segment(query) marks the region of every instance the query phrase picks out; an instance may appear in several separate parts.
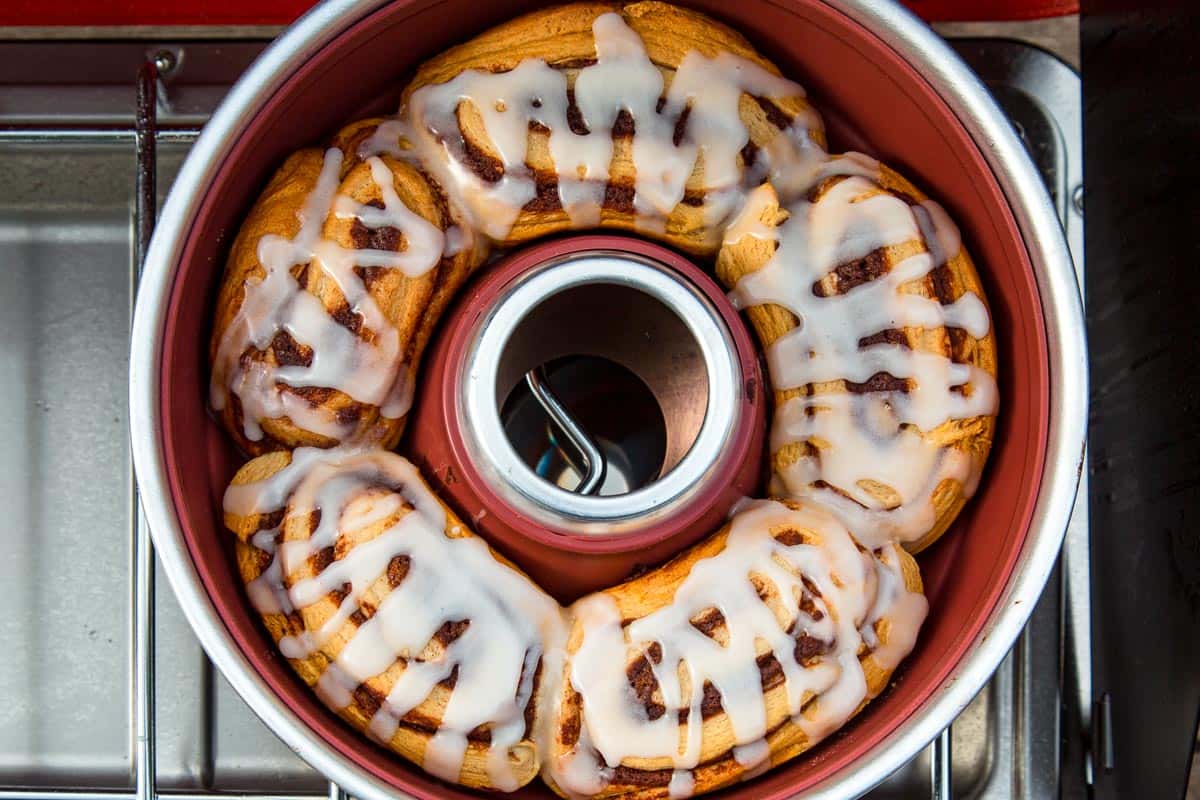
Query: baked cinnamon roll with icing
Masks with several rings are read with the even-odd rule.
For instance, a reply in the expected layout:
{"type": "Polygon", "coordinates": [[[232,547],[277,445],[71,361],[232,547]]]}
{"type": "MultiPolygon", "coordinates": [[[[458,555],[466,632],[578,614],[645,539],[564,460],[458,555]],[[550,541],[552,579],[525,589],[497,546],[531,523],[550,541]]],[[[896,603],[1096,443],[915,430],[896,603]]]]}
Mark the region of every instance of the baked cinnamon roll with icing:
{"type": "Polygon", "coordinates": [[[252,604],[295,671],[348,723],[438,777],[470,787],[513,791],[537,776],[541,757],[532,735],[544,707],[539,691],[560,668],[563,620],[559,605],[473,534],[429,490],[411,463],[385,451],[301,448],[291,453],[272,453],[250,461],[236,474],[224,497],[225,523],[237,536],[237,561],[252,604]]]}
{"type": "Polygon", "coordinates": [[[328,447],[343,443],[374,443],[387,448],[397,443],[411,401],[415,366],[441,308],[485,254],[481,238],[459,226],[439,190],[412,165],[387,155],[348,159],[336,148],[303,150],[290,157],[278,171],[248,215],[232,247],[219,295],[210,351],[211,364],[210,404],[239,446],[250,454],[306,445],[328,447]]]}
{"type": "Polygon", "coordinates": [[[955,226],[943,209],[892,169],[858,160],[848,175],[840,163],[803,198],[784,204],[770,182],[753,191],[738,218],[727,229],[716,272],[732,290],[731,297],[747,314],[766,352],[776,407],[771,433],[772,494],[827,504],[869,548],[897,540],[914,553],[929,545],[945,531],[975,489],[991,445],[998,403],[995,340],[980,280],[955,226]]]}
{"type": "Polygon", "coordinates": [[[700,14],[661,2],[576,3],[531,13],[493,29],[424,63],[405,92],[402,113],[364,145],[364,152],[402,152],[421,161],[476,228],[503,245],[515,244],[571,228],[602,227],[632,230],[662,239],[688,252],[709,254],[720,244],[720,227],[737,208],[747,181],[755,183],[781,161],[802,160],[823,151],[824,135],[820,118],[804,98],[803,88],[783,77],[737,33],[700,14]]]}
{"type": "Polygon", "coordinates": [[[660,569],[575,603],[561,685],[546,740],[545,780],[565,797],[683,798],[756,775],[807,750],[845,722],[882,691],[895,667],[911,650],[927,609],[918,568],[910,555],[892,544],[873,552],[856,543],[844,526],[819,505],[759,500],[742,508],[720,532],[660,569]]]}

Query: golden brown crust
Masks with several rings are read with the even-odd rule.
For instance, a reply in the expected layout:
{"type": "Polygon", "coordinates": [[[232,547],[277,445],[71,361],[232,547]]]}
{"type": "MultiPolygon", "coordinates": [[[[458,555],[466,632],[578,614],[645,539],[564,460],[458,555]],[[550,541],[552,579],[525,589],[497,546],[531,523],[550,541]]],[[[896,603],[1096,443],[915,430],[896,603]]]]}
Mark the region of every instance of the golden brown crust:
{"type": "MultiPolygon", "coordinates": [[[[307,148],[290,157],[272,179],[248,215],[232,247],[218,297],[209,357],[215,364],[221,342],[242,305],[246,280],[259,279],[266,273],[257,256],[258,242],[268,234],[293,239],[300,227],[298,214],[316,183],[323,163],[323,152],[307,148]]],[[[444,258],[421,277],[409,278],[397,269],[367,268],[360,273],[370,295],[399,334],[400,349],[410,380],[434,326],[450,297],[487,253],[479,237],[469,237],[462,251],[444,258]]],[[[377,406],[359,402],[333,387],[298,388],[282,387],[338,419],[352,423],[351,433],[339,440],[304,429],[286,417],[261,420],[262,440],[249,440],[243,429],[240,403],[231,396],[218,416],[243,451],[254,454],[301,446],[328,447],[347,442],[377,442],[384,447],[394,447],[402,432],[404,420],[384,418],[377,406]]],[[[410,210],[444,231],[455,223],[439,189],[416,168],[398,159],[383,155],[398,196],[410,210]]],[[[402,252],[409,246],[402,233],[390,228],[371,238],[357,220],[329,215],[322,236],[348,249],[390,249],[402,252]]],[[[314,264],[293,266],[292,273],[307,291],[320,299],[330,315],[352,325],[356,316],[332,278],[314,264]]],[[[373,180],[369,164],[354,156],[344,159],[339,193],[362,203],[381,201],[382,192],[373,180]]],[[[249,347],[240,357],[277,365],[299,351],[303,357],[305,345],[286,337],[272,342],[264,351],[249,347]]],[[[339,144],[351,144],[378,123],[376,119],[355,122],[336,137],[339,144]]],[[[369,338],[374,332],[360,329],[360,337],[369,338]]]]}
{"type": "MultiPolygon", "coordinates": [[[[361,625],[404,578],[408,564],[394,560],[360,599],[358,609],[326,643],[306,658],[288,658],[289,663],[308,686],[316,688],[319,679],[361,625]]],[[[402,654],[388,669],[359,685],[352,693],[352,703],[336,712],[355,729],[367,734],[372,717],[406,669],[406,659],[435,660],[465,628],[449,621],[419,653],[402,654]]],[[[236,534],[236,560],[241,577],[247,585],[259,577],[271,562],[271,556],[249,541],[255,532],[281,525],[276,541],[308,539],[316,523],[307,516],[295,515],[282,520],[278,513],[241,516],[226,512],[225,525],[236,534]]],[[[432,692],[403,718],[386,746],[417,764],[423,763],[425,745],[435,733],[455,686],[449,680],[435,686],[432,692]]],[[[316,603],[288,614],[259,614],[276,645],[285,636],[320,630],[338,611],[342,598],[331,593],[316,603]]],[[[495,789],[488,776],[489,732],[485,726],[471,733],[458,782],[471,788],[495,789]]],[[[540,767],[539,754],[532,737],[533,711],[523,739],[508,751],[511,766],[521,786],[536,778],[540,767]]],[[[400,511],[340,535],[333,558],[388,531],[413,508],[405,505],[400,511]]],[[[251,460],[236,473],[231,484],[237,486],[267,479],[291,463],[291,452],[274,452],[251,460]]],[[[452,539],[475,536],[443,503],[446,520],[445,534],[452,539]]],[[[316,575],[323,567],[310,561],[285,577],[285,586],[316,575]]],[[[520,572],[511,562],[492,551],[496,560],[520,572]]]]}
{"type": "MultiPolygon", "coordinates": [[[[724,550],[731,529],[728,525],[660,568],[602,592],[614,601],[622,620],[638,620],[672,603],[676,592],[699,561],[716,556],[724,550]]],[[[736,739],[724,709],[704,718],[699,766],[691,770],[695,783],[694,794],[712,791],[741,780],[747,771],[732,757],[736,739]]],[[[781,680],[763,692],[770,763],[778,765],[810,749],[815,743],[792,721],[785,684],[781,680]]],[[[670,759],[627,759],[614,776],[615,780],[594,798],[619,797],[623,800],[660,800],[669,797],[667,786],[673,768],[670,759]]],[[[577,730],[582,721],[581,697],[574,690],[565,669],[558,700],[561,704],[547,758],[572,750],[572,743],[564,741],[564,731],[577,730]]],[[[855,714],[885,689],[893,671],[876,662],[871,651],[863,651],[859,658],[867,681],[867,694],[855,714]]],[[[905,588],[912,593],[924,593],[918,566],[910,554],[897,547],[905,588]]],[[[817,529],[771,529],[772,536],[799,535],[809,544],[820,545],[822,535],[817,529]]],[[[582,644],[583,628],[574,621],[567,637],[568,661],[582,644]]],[[[821,698],[806,698],[802,714],[811,720],[818,715],[821,698]]],[[[889,642],[890,621],[885,617],[875,625],[881,647],[889,642]]],[[[786,610],[774,597],[770,602],[780,619],[795,612],[786,610]]],[[[548,769],[543,769],[543,778],[558,794],[566,796],[553,780],[548,769]]],[[[770,651],[762,641],[756,646],[760,657],[770,651]]],[[[790,508],[799,509],[802,504],[789,500],[779,501],[790,508]]]]}
{"type": "MultiPolygon", "coordinates": [[[[952,332],[944,328],[926,329],[904,328],[901,332],[909,348],[942,354],[955,362],[973,364],[995,377],[997,373],[996,343],[993,329],[980,340],[959,331],[952,332]]],[[[968,253],[963,248],[944,265],[921,279],[906,284],[901,291],[917,293],[948,304],[970,291],[987,304],[980,278],[968,253]]],[[[921,435],[941,447],[954,447],[970,455],[973,476],[979,475],[990,449],[995,427],[995,416],[980,416],[949,421],[921,435]]],[[[744,276],[764,267],[774,254],[776,242],[764,238],[745,236],[722,249],[717,258],[716,275],[731,289],[744,276]]],[[[967,500],[962,482],[948,478],[935,488],[932,501],[937,514],[935,524],[920,538],[904,546],[916,554],[942,536],[967,500]]],[[[792,312],[779,305],[764,304],[748,308],[746,313],[764,349],[799,324],[792,312]]],[[[896,171],[881,164],[877,188],[863,197],[887,191],[914,205],[928,198],[896,171]]],[[[788,444],[771,454],[772,467],[777,472],[799,459],[819,457],[819,444],[797,442],[788,444]]],[[[775,391],[774,397],[776,408],[795,397],[825,393],[847,393],[846,381],[834,381],[775,391]]],[[[885,272],[907,257],[929,250],[923,241],[916,240],[882,249],[885,272]]],[[[776,201],[763,208],[760,221],[770,227],[778,227],[789,215],[776,201]]],[[[839,293],[837,271],[829,273],[821,282],[821,289],[830,294],[839,293]]],[[[837,177],[824,180],[812,192],[814,200],[843,178],[837,177]]],[[[886,503],[892,492],[889,486],[877,485],[871,491],[886,503]]]]}
{"type": "MultiPolygon", "coordinates": [[[[592,26],[598,16],[611,12],[620,13],[626,24],[642,38],[648,57],[662,71],[666,88],[685,55],[692,49],[712,58],[723,51],[748,60],[777,75],[780,70],[754,50],[741,35],[699,13],[661,2],[642,2],[623,5],[612,3],[575,3],[541,10],[512,20],[443,53],[422,65],[404,92],[406,101],[419,87],[446,82],[468,69],[501,72],[513,69],[524,59],[540,59],[565,73],[568,86],[572,88],[580,69],[596,60],[592,26]]],[[[599,227],[633,231],[659,238],[689,253],[708,255],[716,251],[720,239],[704,218],[702,203],[706,190],[703,159],[699,160],[686,185],[684,199],[667,218],[664,232],[657,233],[638,226],[632,205],[635,170],[632,157],[633,136],[614,132],[614,149],[599,227]]],[[[530,128],[526,163],[539,181],[539,197],[524,208],[501,245],[512,245],[571,229],[571,221],[556,199],[557,171],[549,151],[549,132],[530,128]]],[[[780,125],[804,114],[806,119],[818,118],[802,95],[761,102],[743,93],[738,110],[755,152],[780,133],[780,125]]],[[[500,162],[478,112],[470,102],[463,102],[457,111],[462,137],[487,158],[500,162]]],[[[818,128],[811,131],[814,140],[823,145],[824,133],[818,128]]],[[[746,153],[738,157],[745,166],[746,153]]]]}

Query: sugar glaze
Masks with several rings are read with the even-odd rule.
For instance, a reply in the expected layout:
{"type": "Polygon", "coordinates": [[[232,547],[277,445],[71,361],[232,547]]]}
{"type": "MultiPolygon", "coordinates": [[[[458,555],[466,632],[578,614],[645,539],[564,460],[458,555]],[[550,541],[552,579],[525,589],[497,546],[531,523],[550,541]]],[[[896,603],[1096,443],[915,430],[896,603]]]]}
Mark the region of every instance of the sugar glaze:
{"type": "Polygon", "coordinates": [[[564,621],[558,604],[515,570],[496,560],[482,539],[447,529],[447,515],[409,461],[386,451],[296,449],[290,464],[265,480],[228,488],[223,502],[227,513],[245,516],[286,509],[281,528],[256,532],[251,544],[273,556],[268,568],[248,586],[250,599],[261,614],[285,614],[328,600],[330,593],[348,589],[336,612],[318,629],[282,637],[279,650],[290,659],[305,659],[340,636],[346,639],[316,685],[322,700],[337,711],[351,704],[355,688],[401,661],[405,667],[369,724],[370,735],[384,743],[390,741],[404,717],[453,674],[457,677],[436,733],[426,742],[422,768],[449,781],[458,780],[471,731],[485,723],[491,730],[487,767],[490,783],[504,791],[519,788],[509,763],[509,750],[525,736],[524,710],[531,699],[537,670],[548,676],[560,671],[564,621]],[[351,615],[363,608],[364,597],[383,580],[396,557],[407,558],[407,574],[379,601],[374,614],[346,634],[351,615]],[[432,659],[419,656],[445,623],[468,621],[464,631],[432,659]],[[331,546],[341,553],[318,574],[310,575],[310,559],[331,546]],[[306,525],[316,511],[320,520],[307,536],[298,536],[292,527],[306,525]],[[388,527],[368,540],[361,534],[383,523],[388,527]]]}
{"type": "MultiPolygon", "coordinates": [[[[571,609],[583,639],[569,659],[567,681],[582,698],[582,727],[577,746],[548,764],[553,778],[565,790],[587,796],[608,781],[614,767],[631,759],[664,759],[681,772],[701,765],[703,687],[708,682],[718,690],[737,743],[732,757],[749,772],[770,765],[766,708],[758,659],[764,646],[782,668],[789,717],[814,744],[845,722],[870,697],[860,653],[869,652],[878,669],[891,670],[910,651],[928,607],[923,595],[906,590],[894,544],[885,546],[877,556],[860,548],[840,521],[816,504],[793,509],[775,501],[753,501],[732,517],[724,550],[694,564],[668,604],[624,625],[615,601],[604,591],[580,600],[571,609]],[[661,653],[652,668],[666,710],[652,719],[630,687],[625,669],[654,643],[661,653]],[[727,639],[723,644],[697,630],[692,621],[711,608],[722,613],[727,639]],[[822,643],[819,656],[797,657],[797,638],[803,635],[822,643]],[[771,535],[778,529],[806,532],[804,541],[788,546],[771,535]],[[761,599],[751,576],[770,585],[777,608],[761,599]],[[881,640],[875,623],[887,619],[886,642],[881,640]],[[812,600],[812,614],[797,607],[802,597],[812,600]]],[[[671,782],[681,794],[687,780],[672,776],[671,782]]]]}
{"type": "Polygon", "coordinates": [[[767,303],[778,304],[797,316],[799,324],[766,348],[772,386],[778,391],[841,380],[862,384],[881,372],[907,382],[907,389],[859,394],[822,392],[790,399],[777,408],[771,434],[772,453],[792,444],[820,441],[819,456],[798,458],[776,474],[772,488],[777,495],[818,499],[833,509],[865,545],[875,548],[892,541],[914,542],[931,528],[936,518],[933,495],[945,479],[957,480],[969,496],[975,489],[971,455],[922,435],[949,421],[996,414],[999,397],[993,376],[974,365],[955,363],[944,355],[884,341],[862,346],[862,340],[884,331],[902,328],[960,328],[976,339],[987,336],[991,321],[982,299],[969,291],[948,305],[903,288],[923,278],[961,250],[958,232],[941,207],[929,200],[914,208],[867,178],[853,175],[837,182],[814,202],[803,198],[787,206],[788,218],[776,228],[759,221],[775,197],[769,184],[755,190],[725,236],[728,245],[750,236],[778,243],[775,253],[763,267],[742,277],[729,296],[741,308],[767,303]],[[885,273],[839,294],[819,296],[812,287],[840,265],[866,257],[874,251],[916,240],[925,241],[929,251],[910,256],[885,273]],[[870,489],[881,484],[893,491],[886,503],[870,489]]]}
{"type": "Polygon", "coordinates": [[[264,273],[243,282],[244,299],[220,341],[210,382],[210,404],[220,412],[234,395],[241,404],[244,434],[251,442],[263,439],[262,420],[287,417],[302,428],[339,441],[353,432],[354,422],[341,422],[336,415],[292,392],[286,387],[327,387],[341,391],[357,402],[377,406],[384,417],[396,419],[407,413],[412,397],[412,377],[403,361],[398,331],[373,298],[354,267],[380,267],[399,270],[409,277],[420,277],[439,263],[446,245],[445,233],[409,209],[395,192],[391,169],[378,157],[368,158],[371,175],[383,198],[383,208],[364,205],[339,192],[343,152],[333,147],[326,151],[318,180],[299,213],[300,231],[291,239],[269,233],[257,242],[257,257],[264,273]],[[403,252],[346,249],[325,235],[328,221],[355,218],[368,228],[393,227],[402,232],[407,246],[403,252]],[[335,283],[352,313],[362,319],[358,334],[336,321],[318,297],[305,289],[291,271],[298,267],[319,271],[335,283]],[[247,350],[265,351],[282,331],[313,352],[310,365],[278,365],[261,359],[242,359],[247,350]]]}

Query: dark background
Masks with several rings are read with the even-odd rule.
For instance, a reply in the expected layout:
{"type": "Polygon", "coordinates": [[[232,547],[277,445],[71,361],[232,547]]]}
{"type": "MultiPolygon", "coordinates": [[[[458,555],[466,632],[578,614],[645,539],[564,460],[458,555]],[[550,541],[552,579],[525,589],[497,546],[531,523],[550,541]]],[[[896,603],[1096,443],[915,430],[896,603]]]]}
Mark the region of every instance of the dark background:
{"type": "Polygon", "coordinates": [[[1083,2],[1081,21],[1085,148],[1085,199],[1088,326],[1091,373],[1090,443],[1092,471],[1091,515],[1093,564],[1094,686],[1098,700],[1108,693],[1111,707],[1111,770],[1104,769],[1107,753],[1097,752],[1096,798],[1180,798],[1186,784],[1200,709],[1200,418],[1200,110],[1200,3],[1083,2]]]}

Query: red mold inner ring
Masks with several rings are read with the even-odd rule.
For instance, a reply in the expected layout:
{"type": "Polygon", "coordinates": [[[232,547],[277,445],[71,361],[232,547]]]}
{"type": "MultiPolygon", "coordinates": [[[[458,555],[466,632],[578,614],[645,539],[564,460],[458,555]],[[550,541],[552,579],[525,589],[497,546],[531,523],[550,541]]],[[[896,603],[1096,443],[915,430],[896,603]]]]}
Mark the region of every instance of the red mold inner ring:
{"type": "Polygon", "coordinates": [[[401,450],[412,458],[441,496],[499,549],[518,563],[536,582],[561,601],[572,601],[581,595],[622,581],[637,567],[658,564],[717,529],[734,503],[761,488],[765,446],[766,400],[757,350],[744,324],[717,284],[689,261],[663,246],[626,236],[595,233],[546,241],[519,251],[488,267],[482,279],[469,285],[436,334],[437,341],[420,369],[422,382],[401,450]],[[697,287],[711,301],[732,338],[742,375],[741,413],[714,470],[702,480],[702,488],[668,518],[620,535],[562,533],[534,520],[503,498],[477,467],[464,435],[460,407],[462,368],[478,321],[487,315],[503,288],[542,263],[585,251],[620,251],[648,257],[697,287]]]}
{"type": "MultiPolygon", "coordinates": [[[[1000,348],[1002,416],[983,486],[946,537],[920,559],[932,611],[917,646],[885,694],[811,754],[778,767],[751,783],[727,789],[721,797],[783,798],[817,784],[863,756],[923,705],[959,662],[987,622],[1019,556],[1031,520],[1044,468],[1050,388],[1046,331],[1033,271],[1008,204],[979,150],[953,112],[916,71],[891,48],[838,11],[817,2],[746,1],[735,20],[717,0],[688,3],[738,28],[789,74],[805,82],[825,115],[832,142],[869,151],[914,178],[947,206],[982,268],[1000,348]]],[[[243,654],[298,720],[318,733],[340,757],[385,783],[419,798],[465,798],[479,795],[442,783],[365,740],[325,708],[279,656],[251,612],[230,562],[227,535],[220,528],[220,496],[237,463],[236,453],[204,411],[208,334],[212,297],[227,243],[245,206],[228,201],[249,198],[287,151],[315,140],[378,96],[385,85],[399,91],[399,52],[417,60],[530,6],[513,0],[482,6],[445,0],[399,0],[352,25],[309,57],[247,124],[213,178],[186,239],[168,301],[161,362],[160,410],[167,479],[181,531],[202,583],[243,654]],[[355,90],[385,62],[397,70],[367,90],[355,90]]],[[[548,788],[531,784],[521,796],[551,797],[548,788]]]]}

